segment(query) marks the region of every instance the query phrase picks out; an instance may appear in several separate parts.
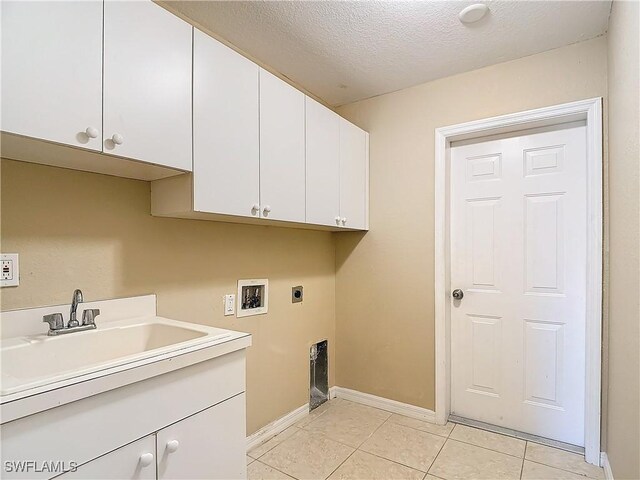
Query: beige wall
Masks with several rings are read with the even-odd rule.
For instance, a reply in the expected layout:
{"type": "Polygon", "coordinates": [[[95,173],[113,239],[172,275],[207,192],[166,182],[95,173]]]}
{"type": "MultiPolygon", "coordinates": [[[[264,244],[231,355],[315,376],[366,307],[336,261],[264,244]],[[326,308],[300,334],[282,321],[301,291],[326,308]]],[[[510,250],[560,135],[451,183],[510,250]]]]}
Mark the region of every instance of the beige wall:
{"type": "Polygon", "coordinates": [[[614,1],[610,21],[608,39],[609,143],[609,238],[610,258],[609,279],[609,373],[607,450],[614,476],[618,480],[640,478],[640,268],[640,178],[639,174],[640,154],[638,138],[640,134],[640,104],[639,25],[640,3],[614,1]]]}
{"type": "Polygon", "coordinates": [[[370,231],[367,235],[353,234],[337,236],[336,319],[336,379],[338,385],[432,409],[434,402],[434,128],[529,109],[606,95],[607,51],[606,39],[602,37],[559,49],[443,79],[339,108],[338,112],[370,132],[370,231]]]}
{"type": "MultiPolygon", "coordinates": [[[[87,300],[157,293],[159,315],[253,333],[253,345],[248,351],[247,375],[248,433],[308,402],[309,345],[328,337],[331,361],[335,342],[335,247],[331,233],[268,227],[237,225],[202,221],[156,218],[150,216],[150,183],[24,163],[2,160],[1,225],[2,251],[20,253],[21,282],[19,287],[2,289],[2,310],[69,302],[74,288],[81,288],[87,300]],[[223,316],[223,294],[235,292],[237,279],[265,277],[270,279],[269,314],[239,319],[223,316]],[[304,285],[305,297],[301,304],[291,304],[291,286],[304,285]]],[[[330,375],[332,382],[334,365],[332,360],[330,375]]]]}

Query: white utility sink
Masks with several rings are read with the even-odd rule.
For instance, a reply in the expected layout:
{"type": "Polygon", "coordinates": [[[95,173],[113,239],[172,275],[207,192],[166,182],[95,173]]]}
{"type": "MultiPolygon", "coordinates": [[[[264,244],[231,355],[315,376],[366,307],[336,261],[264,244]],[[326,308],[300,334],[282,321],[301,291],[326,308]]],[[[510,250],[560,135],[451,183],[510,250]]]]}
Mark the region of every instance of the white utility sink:
{"type": "Polygon", "coordinates": [[[154,316],[150,317],[135,318],[100,324],[100,316],[96,321],[98,329],[51,337],[46,335],[46,325],[43,323],[43,334],[9,338],[0,342],[1,374],[1,396],[6,396],[49,385],[53,388],[73,380],[82,381],[93,378],[98,374],[107,375],[116,369],[120,372],[124,368],[131,367],[222,343],[234,333],[226,330],[154,316]]]}

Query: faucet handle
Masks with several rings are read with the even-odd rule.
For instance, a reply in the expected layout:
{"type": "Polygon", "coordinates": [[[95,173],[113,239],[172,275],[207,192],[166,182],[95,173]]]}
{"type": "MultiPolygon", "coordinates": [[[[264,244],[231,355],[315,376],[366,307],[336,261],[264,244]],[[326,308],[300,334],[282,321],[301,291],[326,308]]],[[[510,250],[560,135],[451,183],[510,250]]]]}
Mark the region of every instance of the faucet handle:
{"type": "Polygon", "coordinates": [[[95,317],[96,317],[101,314],[99,309],[85,309],[83,312],[82,323],[83,327],[85,325],[95,325],[95,317]]]}
{"type": "Polygon", "coordinates": [[[64,324],[63,317],[62,313],[55,313],[43,316],[43,322],[49,323],[50,331],[55,331],[64,328],[64,324]]]}

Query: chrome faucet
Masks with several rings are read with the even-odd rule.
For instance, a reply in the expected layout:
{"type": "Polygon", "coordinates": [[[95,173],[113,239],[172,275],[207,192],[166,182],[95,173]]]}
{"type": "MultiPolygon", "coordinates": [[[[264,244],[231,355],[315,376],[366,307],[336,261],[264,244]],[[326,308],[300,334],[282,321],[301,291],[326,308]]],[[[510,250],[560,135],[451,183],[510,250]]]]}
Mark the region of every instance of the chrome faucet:
{"type": "Polygon", "coordinates": [[[80,289],[75,289],[73,296],[70,311],[70,317],[66,327],[64,325],[64,321],[62,313],[55,313],[43,316],[43,322],[49,323],[49,328],[48,335],[54,336],[92,329],[96,329],[95,319],[100,313],[100,309],[84,309],[81,326],[77,319],[77,308],[79,304],[83,302],[83,296],[80,289]]]}
{"type": "Polygon", "coordinates": [[[81,289],[76,289],[73,294],[71,306],[70,311],[70,317],[67,327],[71,328],[79,326],[79,323],[76,317],[77,308],[79,304],[83,302],[83,295],[81,289]]]}

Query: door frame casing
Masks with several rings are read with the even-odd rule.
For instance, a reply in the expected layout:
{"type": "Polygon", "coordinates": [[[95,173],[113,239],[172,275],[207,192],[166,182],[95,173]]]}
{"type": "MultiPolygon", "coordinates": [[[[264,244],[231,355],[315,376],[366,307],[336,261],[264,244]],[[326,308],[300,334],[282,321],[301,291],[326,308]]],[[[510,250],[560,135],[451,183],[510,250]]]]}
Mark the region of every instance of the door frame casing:
{"type": "Polygon", "coordinates": [[[603,193],[602,176],[603,162],[602,97],[590,99],[484,119],[435,129],[435,367],[435,409],[436,423],[445,424],[449,416],[451,395],[450,269],[450,150],[451,142],[562,124],[581,120],[586,122],[587,147],[587,265],[586,304],[585,439],[585,460],[591,464],[600,465],[601,398],[602,334],[603,193]]]}

